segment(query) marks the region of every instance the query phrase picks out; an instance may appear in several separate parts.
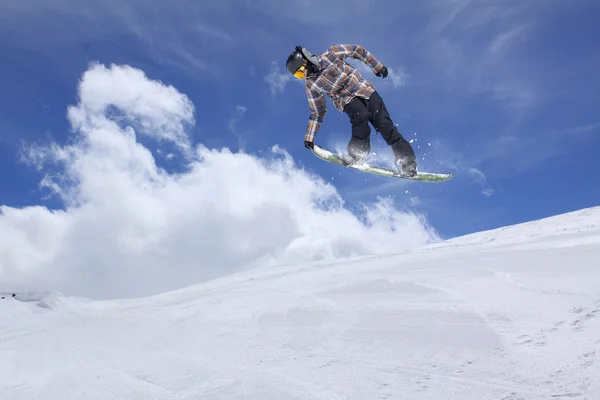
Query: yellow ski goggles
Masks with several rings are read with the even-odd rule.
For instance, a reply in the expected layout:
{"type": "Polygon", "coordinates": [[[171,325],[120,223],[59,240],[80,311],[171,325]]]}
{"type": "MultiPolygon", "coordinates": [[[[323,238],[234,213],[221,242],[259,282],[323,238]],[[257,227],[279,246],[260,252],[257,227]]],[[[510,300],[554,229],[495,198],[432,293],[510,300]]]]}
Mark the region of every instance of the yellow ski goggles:
{"type": "Polygon", "coordinates": [[[302,66],[301,66],[295,71],[294,76],[295,78],[300,79],[304,79],[304,78],[306,75],[306,69],[307,61],[305,60],[302,66]]]}

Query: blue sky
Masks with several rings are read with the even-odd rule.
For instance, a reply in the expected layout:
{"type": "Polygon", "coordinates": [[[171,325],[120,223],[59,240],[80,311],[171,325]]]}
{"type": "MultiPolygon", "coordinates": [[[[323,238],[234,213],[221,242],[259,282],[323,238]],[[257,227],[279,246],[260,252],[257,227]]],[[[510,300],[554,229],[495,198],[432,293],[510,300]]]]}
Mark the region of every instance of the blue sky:
{"type": "MultiPolygon", "coordinates": [[[[219,150],[225,148],[266,158],[274,144],[288,152],[296,166],[311,171],[333,185],[349,208],[376,201],[378,197],[392,199],[395,208],[422,214],[441,237],[449,237],[525,221],[600,204],[600,185],[596,184],[600,163],[596,150],[600,147],[599,82],[600,51],[596,43],[600,30],[594,16],[600,12],[600,4],[592,1],[497,2],[462,0],[383,1],[308,1],[289,4],[273,0],[204,2],[102,1],[6,1],[0,5],[0,204],[16,210],[35,205],[65,210],[67,201],[39,184],[50,176],[61,180],[61,169],[22,162],[28,145],[71,144],[73,123],[67,118],[67,108],[78,103],[78,84],[91,63],[127,65],[145,72],[147,79],[173,86],[193,103],[196,113],[188,131],[190,144],[219,150]],[[400,132],[413,140],[422,170],[458,173],[456,178],[441,185],[391,180],[341,168],[320,161],[303,147],[303,137],[309,113],[302,84],[286,77],[284,61],[297,43],[317,54],[336,43],[360,43],[393,71],[393,77],[383,80],[361,69],[380,91],[400,132]]],[[[316,141],[326,146],[346,142],[351,132],[347,117],[328,103],[329,112],[316,141]]],[[[155,155],[156,163],[171,173],[186,171],[181,157],[163,157],[174,149],[172,142],[140,137],[140,142],[155,155]]],[[[372,136],[375,150],[391,153],[379,136],[372,136]]]]}

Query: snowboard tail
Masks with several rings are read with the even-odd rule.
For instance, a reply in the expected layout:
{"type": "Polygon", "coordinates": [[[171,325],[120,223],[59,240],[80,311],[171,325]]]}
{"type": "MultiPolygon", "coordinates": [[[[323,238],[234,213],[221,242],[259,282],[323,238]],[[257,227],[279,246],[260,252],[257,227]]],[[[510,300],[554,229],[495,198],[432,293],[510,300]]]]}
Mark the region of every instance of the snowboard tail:
{"type": "Polygon", "coordinates": [[[447,173],[418,172],[416,176],[410,176],[404,175],[400,172],[390,167],[370,163],[350,164],[344,161],[343,157],[339,154],[334,153],[324,148],[314,144],[312,151],[315,156],[325,161],[372,174],[389,177],[426,182],[441,182],[446,181],[455,176],[455,174],[447,173]]]}

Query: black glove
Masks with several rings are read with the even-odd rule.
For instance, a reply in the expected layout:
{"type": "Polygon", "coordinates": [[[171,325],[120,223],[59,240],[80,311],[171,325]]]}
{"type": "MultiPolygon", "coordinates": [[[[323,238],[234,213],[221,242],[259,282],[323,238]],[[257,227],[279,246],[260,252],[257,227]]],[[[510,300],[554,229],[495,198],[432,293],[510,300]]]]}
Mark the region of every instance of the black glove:
{"type": "Polygon", "coordinates": [[[381,70],[376,74],[376,76],[386,78],[388,75],[388,71],[386,67],[384,65],[381,70]]]}
{"type": "Polygon", "coordinates": [[[309,149],[313,149],[314,147],[314,146],[313,142],[308,141],[304,141],[304,144],[305,148],[309,149]]]}

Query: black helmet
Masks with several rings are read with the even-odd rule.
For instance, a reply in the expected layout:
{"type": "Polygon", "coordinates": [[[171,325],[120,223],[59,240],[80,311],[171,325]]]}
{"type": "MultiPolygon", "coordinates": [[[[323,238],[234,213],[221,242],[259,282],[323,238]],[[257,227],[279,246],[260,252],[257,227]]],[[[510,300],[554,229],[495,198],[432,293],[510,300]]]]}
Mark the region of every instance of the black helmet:
{"type": "Polygon", "coordinates": [[[307,58],[303,54],[301,46],[296,46],[295,50],[289,56],[286,62],[286,68],[288,72],[293,76],[299,68],[305,65],[307,58]]]}
{"type": "MultiPolygon", "coordinates": [[[[294,51],[289,56],[286,62],[286,68],[288,72],[292,75],[296,75],[299,69],[306,67],[309,62],[317,66],[317,59],[309,51],[304,48],[300,46],[296,46],[294,51]]],[[[304,76],[302,73],[302,77],[304,76]]]]}

